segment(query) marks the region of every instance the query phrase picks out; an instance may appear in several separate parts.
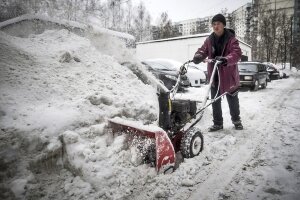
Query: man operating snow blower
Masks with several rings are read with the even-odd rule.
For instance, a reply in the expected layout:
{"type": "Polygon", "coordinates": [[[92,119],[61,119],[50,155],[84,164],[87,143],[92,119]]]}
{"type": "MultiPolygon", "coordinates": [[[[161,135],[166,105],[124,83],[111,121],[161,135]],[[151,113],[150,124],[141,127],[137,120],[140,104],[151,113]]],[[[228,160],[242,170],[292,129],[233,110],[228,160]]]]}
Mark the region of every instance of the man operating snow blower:
{"type": "MultiPolygon", "coordinates": [[[[217,14],[212,18],[212,22],[213,32],[205,41],[201,48],[198,49],[194,56],[193,61],[196,65],[203,61],[208,57],[208,59],[215,59],[221,61],[218,72],[214,77],[211,77],[213,68],[213,63],[208,62],[208,78],[213,80],[211,91],[211,98],[213,99],[227,92],[226,96],[228,103],[232,122],[234,125],[236,130],[242,130],[243,126],[241,122],[239,104],[238,94],[239,82],[240,82],[238,69],[237,64],[241,57],[241,51],[238,40],[236,39],[234,30],[226,28],[226,21],[225,17],[221,14],[217,14]]],[[[212,104],[213,112],[213,125],[209,128],[209,132],[217,131],[223,129],[223,121],[221,103],[221,99],[219,99],[212,104]]]]}

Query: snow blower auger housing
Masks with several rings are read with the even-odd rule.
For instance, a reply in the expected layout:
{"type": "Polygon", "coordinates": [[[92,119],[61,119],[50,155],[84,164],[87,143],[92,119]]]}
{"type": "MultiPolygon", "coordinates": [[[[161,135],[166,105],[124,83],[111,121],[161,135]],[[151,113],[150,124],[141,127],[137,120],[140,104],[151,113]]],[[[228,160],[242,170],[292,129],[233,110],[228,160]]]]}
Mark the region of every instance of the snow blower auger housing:
{"type": "MultiPolygon", "coordinates": [[[[138,125],[134,122],[121,119],[109,119],[109,126],[112,128],[113,132],[122,132],[155,139],[155,162],[157,173],[164,173],[173,172],[175,168],[175,154],[180,150],[184,158],[191,158],[197,156],[203,149],[203,136],[200,130],[194,127],[201,119],[205,109],[215,101],[225,95],[225,93],[219,97],[214,99],[207,105],[206,104],[211,86],[212,81],[210,81],[201,109],[197,110],[197,102],[188,100],[175,100],[174,97],[177,91],[180,79],[180,75],[175,85],[171,91],[169,90],[158,82],[157,85],[160,88],[158,96],[159,106],[159,127],[152,127],[144,125],[138,125]],[[193,123],[190,122],[195,119],[193,123]]],[[[186,66],[192,61],[188,61],[181,66],[179,73],[181,75],[185,74],[187,70],[186,66]]],[[[207,60],[211,62],[214,61],[215,63],[212,75],[214,75],[218,65],[219,61],[207,60]]]]}

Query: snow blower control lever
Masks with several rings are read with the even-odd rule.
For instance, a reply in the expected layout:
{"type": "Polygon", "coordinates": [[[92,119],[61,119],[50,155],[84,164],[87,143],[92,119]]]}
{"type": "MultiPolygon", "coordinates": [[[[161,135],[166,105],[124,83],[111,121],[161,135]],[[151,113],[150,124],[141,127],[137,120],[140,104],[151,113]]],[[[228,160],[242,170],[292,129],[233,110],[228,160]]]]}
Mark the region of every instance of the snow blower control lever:
{"type": "MultiPolygon", "coordinates": [[[[175,153],[180,151],[184,158],[191,158],[198,155],[203,149],[203,136],[200,130],[194,126],[200,121],[203,116],[204,110],[215,101],[225,95],[226,93],[216,98],[216,96],[207,106],[206,104],[212,84],[212,79],[210,80],[201,108],[197,112],[197,102],[189,100],[177,100],[174,98],[179,86],[180,76],[186,73],[188,69],[188,64],[192,61],[187,61],[180,67],[179,74],[176,84],[170,91],[160,90],[158,95],[159,107],[159,126],[155,130],[146,126],[136,125],[131,121],[116,119],[110,119],[109,122],[111,128],[115,131],[119,132],[132,133],[136,135],[155,139],[155,155],[146,157],[154,157],[157,173],[165,173],[172,172],[175,167],[175,153]],[[193,123],[190,122],[195,119],[193,123]]],[[[220,61],[214,60],[205,60],[208,62],[214,62],[214,66],[212,76],[216,73],[220,61]]]]}

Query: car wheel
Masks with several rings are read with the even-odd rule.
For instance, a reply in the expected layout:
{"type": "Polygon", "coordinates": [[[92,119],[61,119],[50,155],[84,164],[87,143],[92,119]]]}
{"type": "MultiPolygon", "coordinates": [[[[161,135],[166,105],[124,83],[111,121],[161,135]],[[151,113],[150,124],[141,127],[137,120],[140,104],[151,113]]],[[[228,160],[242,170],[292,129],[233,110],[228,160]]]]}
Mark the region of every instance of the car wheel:
{"type": "Polygon", "coordinates": [[[254,84],[255,85],[251,87],[253,88],[250,88],[254,91],[257,91],[259,87],[259,84],[257,79],[254,84]]]}
{"type": "Polygon", "coordinates": [[[267,86],[267,81],[266,79],[264,84],[262,84],[262,88],[265,89],[267,86]]]}
{"type": "Polygon", "coordinates": [[[186,133],[185,133],[181,140],[180,150],[184,158],[192,158],[198,155],[203,149],[203,136],[201,132],[197,129],[195,128],[193,128],[186,133]]]}
{"type": "Polygon", "coordinates": [[[287,74],[285,73],[283,73],[283,78],[288,78],[287,74]]]}

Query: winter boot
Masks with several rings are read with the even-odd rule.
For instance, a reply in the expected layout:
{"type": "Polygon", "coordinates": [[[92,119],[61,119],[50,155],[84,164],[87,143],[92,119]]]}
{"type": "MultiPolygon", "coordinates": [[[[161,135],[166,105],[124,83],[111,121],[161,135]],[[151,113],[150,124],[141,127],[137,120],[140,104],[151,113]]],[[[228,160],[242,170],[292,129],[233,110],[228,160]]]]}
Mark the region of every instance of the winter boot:
{"type": "Polygon", "coordinates": [[[223,129],[223,125],[217,125],[216,124],[212,125],[210,128],[209,126],[208,132],[213,132],[223,129]]]}
{"type": "Polygon", "coordinates": [[[239,123],[234,125],[236,130],[243,130],[243,126],[242,123],[239,123]]]}

